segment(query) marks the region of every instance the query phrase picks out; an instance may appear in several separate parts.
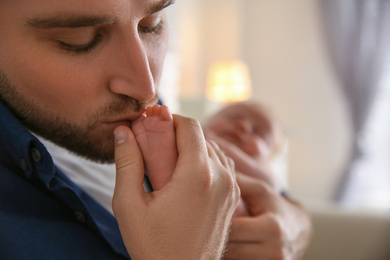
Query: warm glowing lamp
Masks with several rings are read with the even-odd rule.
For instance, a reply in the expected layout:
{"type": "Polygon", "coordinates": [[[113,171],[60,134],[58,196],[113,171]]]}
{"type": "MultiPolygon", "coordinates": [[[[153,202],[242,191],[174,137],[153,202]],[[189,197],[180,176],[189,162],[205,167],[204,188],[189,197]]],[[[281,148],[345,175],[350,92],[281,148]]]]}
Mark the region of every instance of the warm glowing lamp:
{"type": "Polygon", "coordinates": [[[251,94],[251,82],[250,77],[249,70],[246,64],[241,61],[237,60],[224,60],[222,61],[218,61],[212,64],[210,67],[208,74],[206,96],[207,94],[208,99],[214,102],[224,103],[233,102],[244,101],[250,98],[251,94]]]}

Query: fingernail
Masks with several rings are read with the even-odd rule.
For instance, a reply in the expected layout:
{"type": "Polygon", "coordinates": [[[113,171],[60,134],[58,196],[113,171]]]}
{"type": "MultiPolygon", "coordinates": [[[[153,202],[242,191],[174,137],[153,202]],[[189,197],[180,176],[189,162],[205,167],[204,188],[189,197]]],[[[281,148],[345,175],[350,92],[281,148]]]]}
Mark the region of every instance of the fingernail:
{"type": "Polygon", "coordinates": [[[118,131],[114,132],[115,137],[115,141],[116,145],[118,145],[124,143],[128,138],[128,133],[124,131],[118,131]]]}

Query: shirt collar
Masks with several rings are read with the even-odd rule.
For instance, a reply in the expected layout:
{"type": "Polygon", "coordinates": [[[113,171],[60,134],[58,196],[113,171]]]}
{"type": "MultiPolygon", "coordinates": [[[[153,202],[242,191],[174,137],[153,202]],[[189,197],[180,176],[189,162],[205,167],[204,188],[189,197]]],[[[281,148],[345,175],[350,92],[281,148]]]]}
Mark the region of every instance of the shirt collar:
{"type": "Polygon", "coordinates": [[[51,157],[45,148],[38,139],[31,134],[14,115],[0,98],[0,125],[2,130],[0,132],[0,141],[1,145],[0,152],[2,154],[6,154],[8,158],[14,161],[21,169],[28,179],[32,178],[36,168],[45,168],[43,179],[49,182],[54,173],[54,166],[51,157]]]}

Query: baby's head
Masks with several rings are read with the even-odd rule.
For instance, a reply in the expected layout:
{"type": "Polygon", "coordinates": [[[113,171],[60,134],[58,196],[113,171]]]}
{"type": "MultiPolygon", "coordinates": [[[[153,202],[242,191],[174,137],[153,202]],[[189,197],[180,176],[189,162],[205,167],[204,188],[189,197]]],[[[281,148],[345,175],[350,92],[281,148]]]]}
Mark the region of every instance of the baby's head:
{"type": "Polygon", "coordinates": [[[248,155],[255,159],[268,159],[275,153],[279,146],[281,136],[279,127],[268,111],[263,107],[258,104],[251,102],[241,102],[229,105],[221,110],[214,116],[209,119],[204,126],[205,132],[211,133],[235,145],[248,155]]]}

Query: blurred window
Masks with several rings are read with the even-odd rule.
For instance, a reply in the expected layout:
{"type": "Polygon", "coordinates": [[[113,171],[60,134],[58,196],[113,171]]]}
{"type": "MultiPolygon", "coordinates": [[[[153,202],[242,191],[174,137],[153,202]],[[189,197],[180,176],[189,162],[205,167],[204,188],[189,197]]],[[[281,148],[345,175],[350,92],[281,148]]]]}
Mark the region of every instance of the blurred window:
{"type": "Polygon", "coordinates": [[[339,77],[346,102],[350,111],[353,133],[353,145],[350,157],[336,196],[337,200],[348,206],[362,206],[390,208],[390,58],[390,1],[378,0],[321,0],[321,10],[324,20],[324,26],[335,70],[339,77]]]}
{"type": "Polygon", "coordinates": [[[389,72],[382,80],[375,98],[360,141],[363,148],[363,154],[360,160],[356,162],[351,170],[351,176],[350,180],[346,186],[346,191],[343,200],[347,206],[356,206],[382,208],[386,209],[390,208],[390,65],[388,61],[385,67],[389,72]]]}

